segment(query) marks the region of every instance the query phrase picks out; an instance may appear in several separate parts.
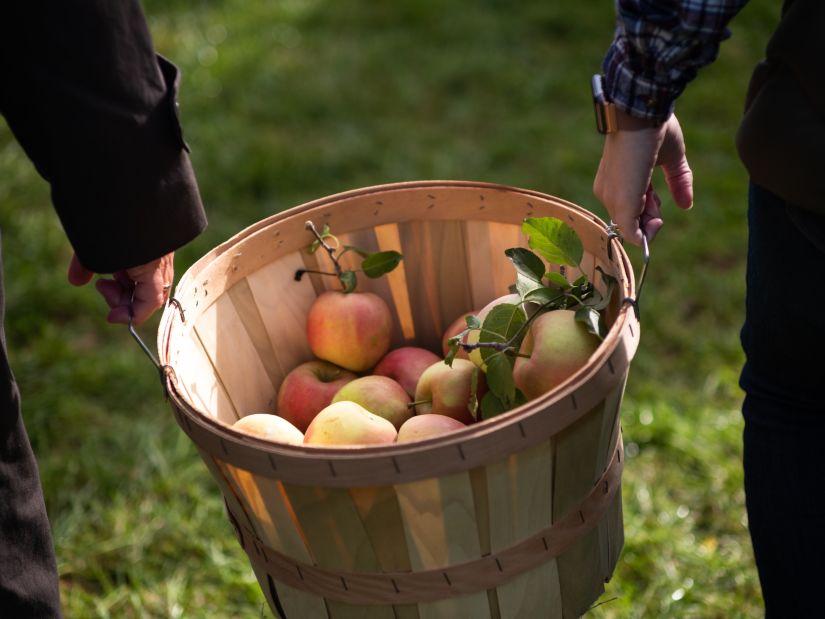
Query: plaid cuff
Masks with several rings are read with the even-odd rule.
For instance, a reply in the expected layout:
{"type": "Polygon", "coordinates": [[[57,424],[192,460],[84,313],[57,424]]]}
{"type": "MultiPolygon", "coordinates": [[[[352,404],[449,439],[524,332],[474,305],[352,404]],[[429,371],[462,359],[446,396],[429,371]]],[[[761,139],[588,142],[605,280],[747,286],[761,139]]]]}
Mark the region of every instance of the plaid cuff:
{"type": "Polygon", "coordinates": [[[721,42],[731,35],[726,25],[748,0],[684,0],[674,1],[634,0],[617,0],[617,27],[614,40],[603,62],[606,93],[621,111],[646,120],[665,121],[673,111],[676,100],[701,68],[716,59],[721,42]]]}
{"type": "Polygon", "coordinates": [[[617,40],[607,53],[603,65],[606,95],[619,109],[631,115],[642,119],[663,122],[672,114],[676,99],[684,89],[684,85],[667,82],[657,75],[646,76],[639,71],[628,58],[621,41],[617,40]]]}

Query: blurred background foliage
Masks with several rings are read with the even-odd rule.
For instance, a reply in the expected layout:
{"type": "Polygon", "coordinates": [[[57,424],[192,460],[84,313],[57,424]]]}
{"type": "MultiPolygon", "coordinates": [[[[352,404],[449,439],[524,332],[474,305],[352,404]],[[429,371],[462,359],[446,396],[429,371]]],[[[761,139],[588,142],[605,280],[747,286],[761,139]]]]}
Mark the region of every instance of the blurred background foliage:
{"type": "MultiPolygon", "coordinates": [[[[144,0],[144,7],[158,51],[182,68],[181,114],[210,221],[209,230],[177,254],[177,275],[208,250],[245,227],[273,213],[318,197],[362,186],[417,179],[466,179],[510,184],[561,196],[606,217],[590,191],[602,141],[594,130],[588,83],[612,37],[613,2],[398,0],[383,3],[354,0],[144,0]]],[[[38,457],[56,542],[66,617],[192,617],[227,618],[272,616],[224,515],[220,495],[193,447],[171,417],[155,373],[125,328],[104,324],[105,304],[89,289],[74,289],[64,280],[71,250],[51,209],[48,191],[4,125],[0,125],[0,211],[7,292],[7,335],[12,364],[23,393],[24,415],[38,457]]],[[[762,604],[748,536],[742,487],[738,374],[742,359],[738,341],[744,294],[746,179],[732,142],[749,75],[779,14],[779,1],[753,0],[731,24],[732,38],[723,44],[719,59],[689,86],[678,107],[696,180],[695,209],[679,213],[663,192],[666,226],[654,244],[642,312],[643,337],[631,371],[622,415],[627,454],[623,490],[626,544],[620,563],[592,617],[758,617],[762,604]]],[[[141,329],[152,343],[158,317],[141,329]]],[[[627,248],[636,265],[642,264],[637,248],[627,248]]]]}

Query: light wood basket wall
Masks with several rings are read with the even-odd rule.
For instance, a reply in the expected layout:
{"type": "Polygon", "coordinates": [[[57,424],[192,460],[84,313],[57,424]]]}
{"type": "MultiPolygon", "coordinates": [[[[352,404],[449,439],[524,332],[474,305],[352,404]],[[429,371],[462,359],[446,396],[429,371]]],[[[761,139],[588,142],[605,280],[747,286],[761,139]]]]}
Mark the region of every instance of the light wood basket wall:
{"type": "Polygon", "coordinates": [[[634,296],[633,270],[618,240],[608,238],[604,222],[582,208],[546,194],[498,185],[456,181],[429,181],[371,187],[320,199],[262,220],[209,252],[185,273],[173,294],[180,306],[168,305],[159,324],[158,348],[176,421],[195,444],[222,492],[230,518],[273,611],[290,619],[338,618],[576,618],[598,599],[612,574],[623,543],[620,482],[623,458],[619,414],[627,373],[640,336],[638,320],[626,299],[634,296]],[[393,345],[414,344],[439,352],[442,332],[456,317],[506,293],[516,274],[502,252],[509,247],[527,245],[520,228],[524,217],[560,217],[576,230],[586,247],[582,270],[599,285],[598,266],[620,281],[608,314],[610,333],[583,369],[551,393],[498,417],[439,438],[416,443],[345,449],[276,445],[243,435],[229,427],[236,419],[255,412],[273,411],[277,388],[288,370],[312,357],[305,338],[305,316],[314,297],[337,281],[318,277],[294,281],[295,269],[318,266],[305,250],[312,238],[304,223],[328,224],[341,241],[369,250],[397,249],[405,256],[399,268],[376,281],[360,277],[359,289],[378,293],[390,304],[396,318],[393,345]]]}

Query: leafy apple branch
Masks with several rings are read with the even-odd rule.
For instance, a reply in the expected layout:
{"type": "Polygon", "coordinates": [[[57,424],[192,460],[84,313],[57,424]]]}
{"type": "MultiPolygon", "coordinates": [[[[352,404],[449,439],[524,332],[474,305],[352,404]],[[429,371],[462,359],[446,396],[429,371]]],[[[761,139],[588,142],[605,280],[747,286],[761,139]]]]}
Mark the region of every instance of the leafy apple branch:
{"type": "Polygon", "coordinates": [[[308,254],[313,254],[320,249],[324,249],[328,255],[334,267],[334,272],[328,272],[310,269],[297,269],[294,276],[295,281],[300,281],[305,273],[337,277],[342,286],[344,294],[352,292],[357,288],[357,277],[356,272],[362,272],[368,277],[374,279],[390,272],[397,267],[403,257],[399,252],[393,250],[374,252],[368,252],[351,245],[346,245],[342,247],[337,237],[331,233],[329,225],[325,224],[320,233],[312,221],[307,221],[304,227],[314,235],[315,239],[307,249],[308,254]],[[340,259],[351,250],[362,257],[361,268],[357,270],[345,269],[340,265],[340,259]]]}
{"type": "Polygon", "coordinates": [[[513,370],[515,358],[528,356],[519,351],[532,322],[542,313],[559,309],[574,309],[576,320],[583,323],[588,331],[603,340],[606,330],[601,313],[608,305],[617,280],[597,267],[607,290],[603,296],[584,274],[571,283],[566,276],[566,267],[579,267],[583,258],[583,245],[575,230],[558,218],[525,218],[522,228],[528,239],[529,249],[519,247],[507,249],[505,254],[516,269],[516,281],[510,291],[519,295],[519,303],[501,303],[493,307],[482,323],[477,316],[466,316],[467,328],[450,339],[445,362],[451,365],[460,348],[468,352],[479,349],[484,365],[489,392],[481,399],[482,418],[488,418],[523,403],[525,399],[513,382],[513,370]],[[479,341],[472,343],[463,341],[471,331],[479,331],[479,341]],[[559,266],[559,271],[546,271],[545,262],[559,266]]]}

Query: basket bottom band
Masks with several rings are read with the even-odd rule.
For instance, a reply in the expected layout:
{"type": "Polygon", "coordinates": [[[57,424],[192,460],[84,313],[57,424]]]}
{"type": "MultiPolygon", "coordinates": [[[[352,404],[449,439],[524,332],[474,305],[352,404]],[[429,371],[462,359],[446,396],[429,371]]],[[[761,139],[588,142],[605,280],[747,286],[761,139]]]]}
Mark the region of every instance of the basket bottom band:
{"type": "Polygon", "coordinates": [[[254,532],[242,524],[227,504],[227,511],[241,544],[253,565],[273,578],[292,587],[330,599],[355,604],[402,604],[435,601],[493,588],[562,554],[600,521],[620,487],[623,464],[623,446],[619,432],[610,464],[581,503],[551,525],[507,548],[474,560],[442,568],[422,571],[377,573],[336,571],[300,562],[264,544],[254,532]]]}

